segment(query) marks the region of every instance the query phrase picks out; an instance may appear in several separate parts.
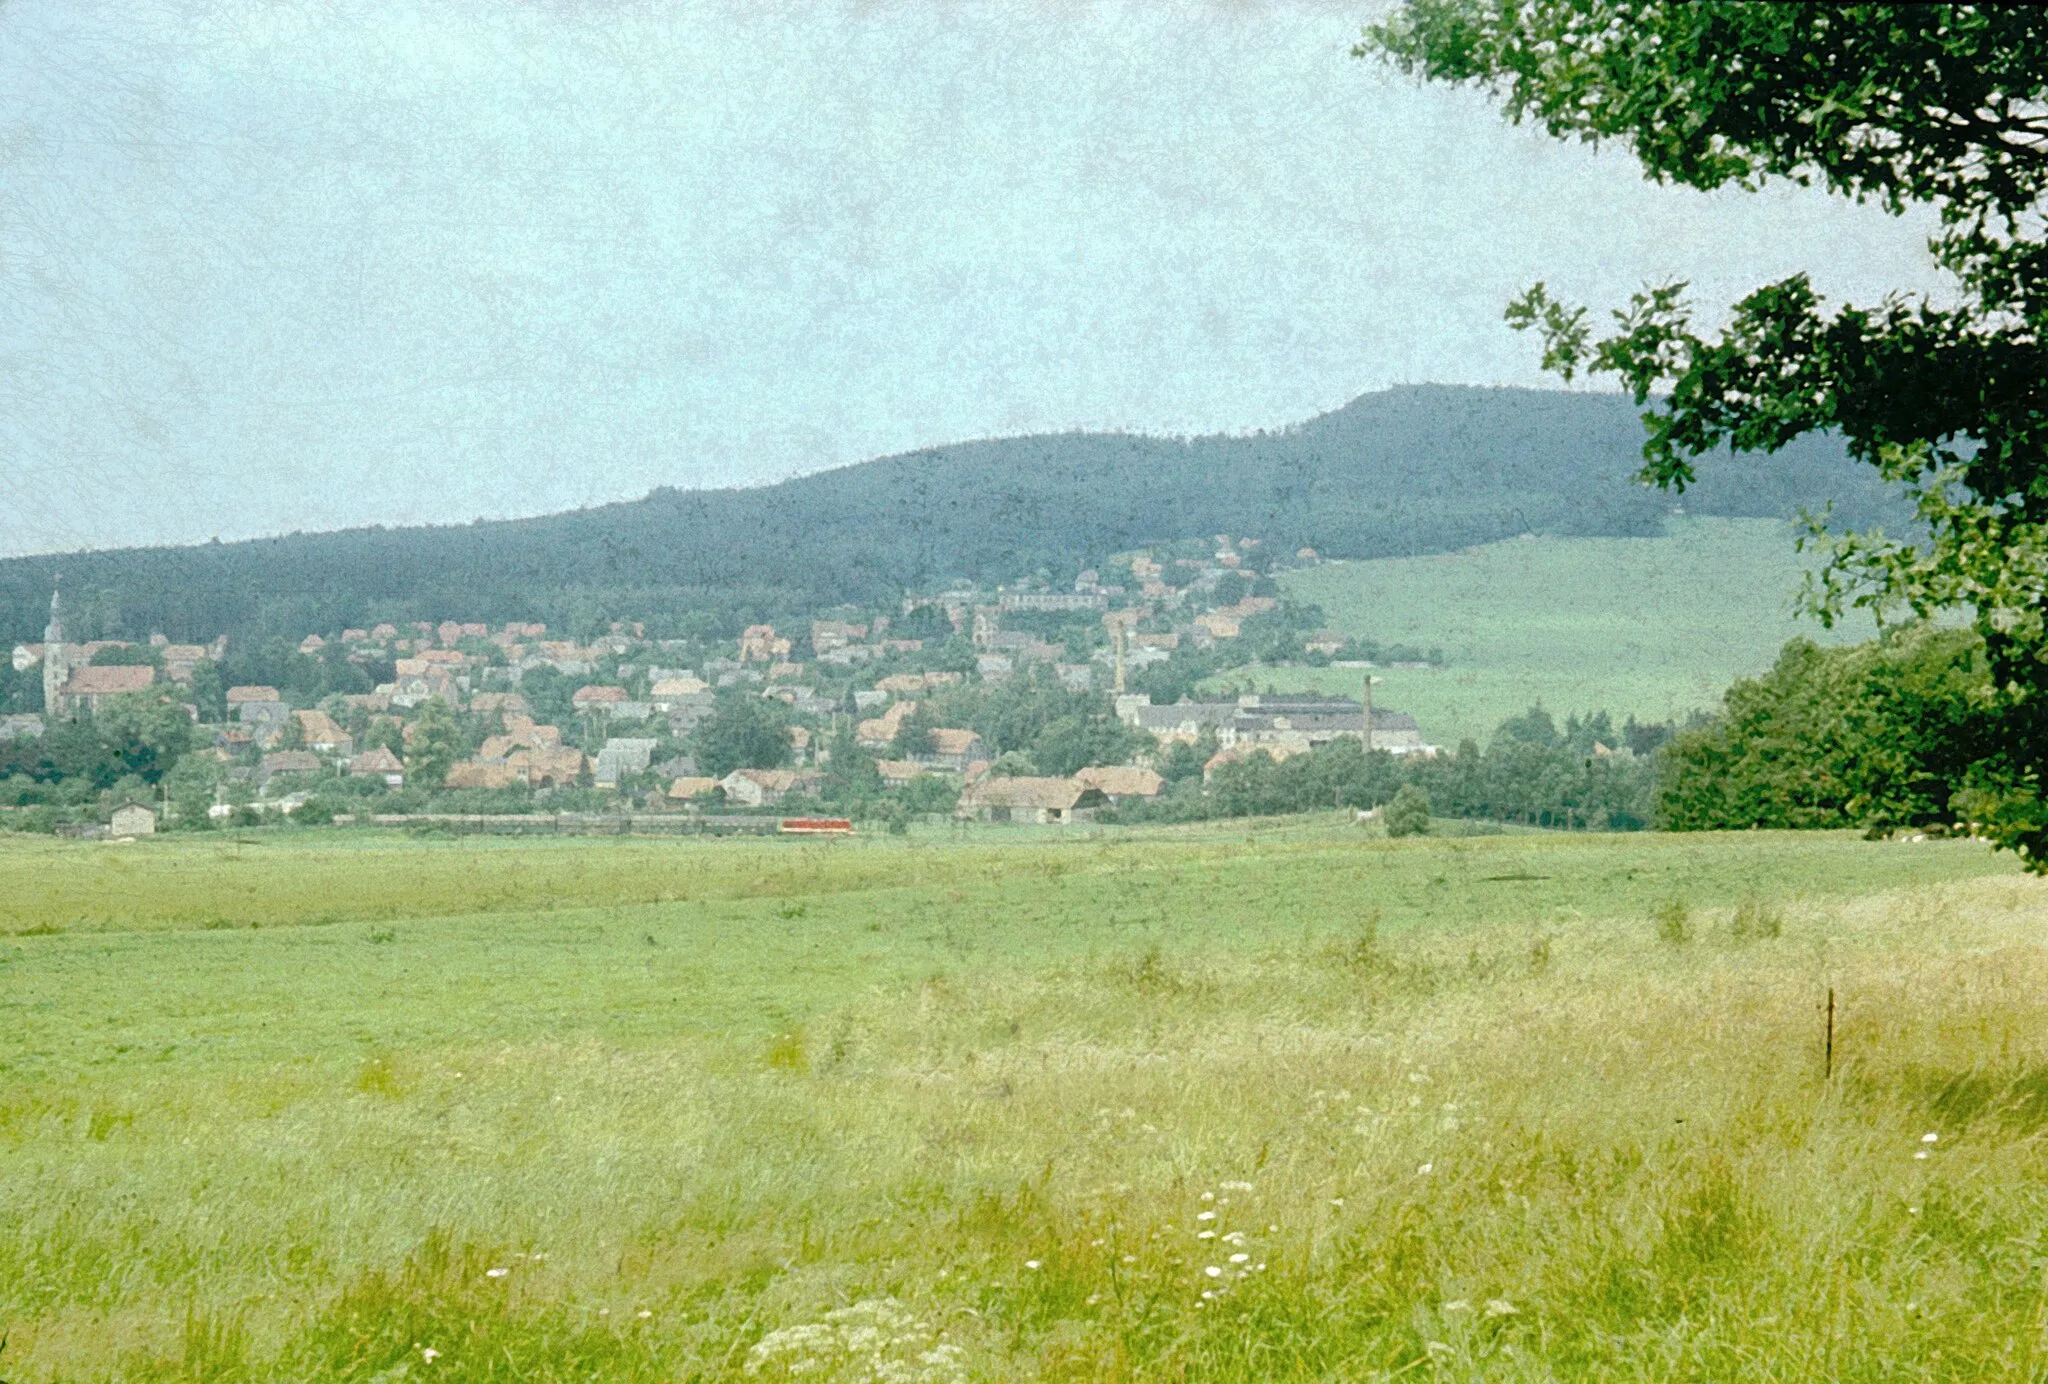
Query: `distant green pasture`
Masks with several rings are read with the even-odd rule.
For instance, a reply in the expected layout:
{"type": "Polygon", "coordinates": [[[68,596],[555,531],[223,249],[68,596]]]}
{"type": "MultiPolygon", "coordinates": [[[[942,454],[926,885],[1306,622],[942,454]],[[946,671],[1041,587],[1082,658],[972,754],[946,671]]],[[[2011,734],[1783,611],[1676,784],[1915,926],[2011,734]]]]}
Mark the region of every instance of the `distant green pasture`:
{"type": "MultiPolygon", "coordinates": [[[[1556,714],[1601,710],[1658,721],[1714,708],[1731,680],[1763,671],[1788,639],[1803,634],[1820,642],[1861,640],[1876,632],[1869,618],[1848,620],[1831,632],[1792,613],[1807,559],[1794,550],[1794,531],[1781,521],[1675,518],[1667,536],[1655,538],[1523,538],[1451,554],[1358,562],[1333,562],[1283,575],[1288,595],[1323,606],[1332,627],[1354,636],[1443,649],[1450,663],[1440,670],[1379,669],[1381,704],[1415,714],[1428,738],[1449,745],[1468,735],[1483,742],[1500,721],[1539,702],[1556,714]]],[[[1361,672],[1341,669],[1280,668],[1251,672],[1260,688],[1355,692],[1361,672]]]]}

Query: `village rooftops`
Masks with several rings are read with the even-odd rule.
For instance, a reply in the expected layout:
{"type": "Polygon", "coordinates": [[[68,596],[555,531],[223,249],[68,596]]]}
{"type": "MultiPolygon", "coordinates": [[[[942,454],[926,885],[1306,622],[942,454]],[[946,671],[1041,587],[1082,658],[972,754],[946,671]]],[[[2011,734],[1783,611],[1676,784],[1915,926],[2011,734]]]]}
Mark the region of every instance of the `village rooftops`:
{"type": "Polygon", "coordinates": [[[350,773],[360,775],[394,775],[403,773],[403,764],[391,750],[383,746],[376,746],[354,756],[349,765],[350,773]]]}
{"type": "Polygon", "coordinates": [[[1164,787],[1164,778],[1154,770],[1141,766],[1120,765],[1083,768],[1073,776],[1076,782],[1099,790],[1113,800],[1128,797],[1152,798],[1158,795],[1164,787]]]}
{"type": "Polygon", "coordinates": [[[283,699],[277,688],[263,685],[244,685],[226,689],[225,700],[230,705],[249,703],[280,703],[283,699]]]}
{"type": "Polygon", "coordinates": [[[143,691],[154,683],[155,670],[150,666],[90,665],[73,670],[61,692],[64,697],[100,697],[143,691]]]}
{"type": "Polygon", "coordinates": [[[1064,778],[1036,777],[986,777],[965,787],[955,815],[1001,821],[1067,822],[1077,814],[1106,804],[1106,796],[1098,789],[1064,778]]]}

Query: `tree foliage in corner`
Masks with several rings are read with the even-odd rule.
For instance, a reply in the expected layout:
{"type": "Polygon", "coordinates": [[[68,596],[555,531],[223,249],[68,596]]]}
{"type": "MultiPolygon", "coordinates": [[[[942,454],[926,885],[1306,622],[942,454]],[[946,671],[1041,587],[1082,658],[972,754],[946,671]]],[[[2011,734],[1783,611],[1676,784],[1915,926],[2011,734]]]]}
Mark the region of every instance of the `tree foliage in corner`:
{"type": "Polygon", "coordinates": [[[2048,352],[2048,240],[2042,212],[2048,181],[2048,12],[2020,6],[1671,3],[1666,0],[1412,0],[1358,46],[1426,79],[1487,87],[1514,121],[1534,120],[1555,137],[1623,142],[1653,179],[1708,189],[1790,179],[1901,212],[1914,203],[1936,208],[1942,225],[1930,248],[1957,283],[1952,304],[1894,295],[1875,305],[1828,305],[1801,274],[1759,288],[1735,305],[1725,330],[1699,331],[1682,282],[1648,289],[1614,313],[1614,331],[1596,340],[1585,310],[1558,303],[1538,284],[1508,309],[1510,324],[1541,333],[1546,365],[1568,377],[1582,368],[1615,374],[1647,410],[1644,478],[1680,491],[1694,479],[1693,460],[1724,442],[1737,451],[1774,452],[1806,433],[1829,431],[1911,496],[1927,529],[1925,540],[1811,531],[1830,559],[1808,596],[1825,620],[1849,606],[1972,613],[1992,676],[1991,734],[1969,777],[1989,835],[2048,872],[2048,619],[2048,352]]]}

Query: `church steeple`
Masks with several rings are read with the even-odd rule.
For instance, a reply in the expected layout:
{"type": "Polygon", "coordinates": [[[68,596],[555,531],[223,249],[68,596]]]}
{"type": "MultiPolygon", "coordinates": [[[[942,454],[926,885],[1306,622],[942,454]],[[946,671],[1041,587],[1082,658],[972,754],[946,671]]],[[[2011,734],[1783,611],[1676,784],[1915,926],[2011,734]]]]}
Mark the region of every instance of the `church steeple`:
{"type": "Polygon", "coordinates": [[[53,588],[50,619],[45,632],[43,660],[44,715],[54,719],[65,714],[63,690],[69,679],[70,665],[62,619],[60,590],[53,588]]]}

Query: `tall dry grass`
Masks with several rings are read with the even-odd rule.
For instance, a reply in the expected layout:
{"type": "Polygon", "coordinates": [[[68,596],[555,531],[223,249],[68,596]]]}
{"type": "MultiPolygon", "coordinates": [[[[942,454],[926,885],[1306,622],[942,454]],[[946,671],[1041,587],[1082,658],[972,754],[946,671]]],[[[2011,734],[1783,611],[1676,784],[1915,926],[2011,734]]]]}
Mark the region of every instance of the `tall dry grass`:
{"type": "Polygon", "coordinates": [[[758,1040],[444,1046],[204,1075],[177,1070],[7,1096],[0,1300],[12,1325],[3,1368],[18,1379],[678,1379],[2027,1378],[2048,1368],[2048,949],[2048,886],[2009,876],[1815,905],[1764,900],[1688,913],[1682,940],[1650,913],[1548,928],[1471,926],[1425,938],[1380,936],[1364,909],[1348,936],[1258,952],[1140,945],[1025,971],[932,975],[758,1040]],[[1835,1071],[1822,1073],[1823,999],[1838,995],[1835,1071]]]}

